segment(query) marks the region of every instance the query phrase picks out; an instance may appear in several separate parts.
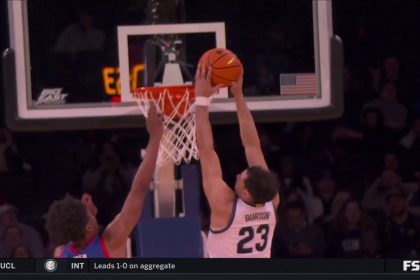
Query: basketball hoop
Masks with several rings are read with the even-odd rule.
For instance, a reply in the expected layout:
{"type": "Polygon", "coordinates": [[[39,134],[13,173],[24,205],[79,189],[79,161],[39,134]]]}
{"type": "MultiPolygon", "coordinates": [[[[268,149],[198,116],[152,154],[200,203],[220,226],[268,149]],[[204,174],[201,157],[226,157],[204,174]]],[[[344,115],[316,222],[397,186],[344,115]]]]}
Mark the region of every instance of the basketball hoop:
{"type": "Polygon", "coordinates": [[[177,166],[183,161],[190,163],[193,158],[198,160],[198,150],[196,144],[196,133],[195,120],[192,113],[192,109],[194,102],[194,87],[190,85],[185,85],[181,86],[167,86],[143,87],[136,89],[133,95],[142,113],[146,118],[151,104],[155,104],[164,116],[164,132],[160,143],[160,147],[156,166],[160,166],[171,159],[177,166]]]}

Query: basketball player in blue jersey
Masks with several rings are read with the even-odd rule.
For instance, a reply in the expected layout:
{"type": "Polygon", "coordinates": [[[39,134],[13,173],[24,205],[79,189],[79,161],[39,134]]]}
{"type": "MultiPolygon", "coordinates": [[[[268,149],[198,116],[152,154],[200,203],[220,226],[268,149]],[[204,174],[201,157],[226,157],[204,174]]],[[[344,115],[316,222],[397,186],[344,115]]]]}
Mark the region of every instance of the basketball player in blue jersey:
{"type": "Polygon", "coordinates": [[[211,209],[210,228],[206,243],[208,256],[212,258],[269,258],[271,254],[271,244],[276,221],[275,213],[279,203],[278,189],[279,185],[276,175],[269,171],[262,152],[259,138],[253,118],[245,102],[242,91],[243,74],[236,83],[232,83],[230,89],[235,98],[240,128],[241,139],[244,147],[247,161],[249,167],[238,175],[233,190],[223,181],[222,172],[218,156],[213,148],[213,138],[208,109],[209,99],[221,86],[211,87],[211,79],[212,69],[205,65],[199,65],[195,78],[196,110],[195,114],[196,123],[197,145],[199,150],[204,190],[211,209]]]}
{"type": "Polygon", "coordinates": [[[102,235],[99,235],[99,227],[96,218],[97,209],[89,195],[84,194],[81,200],[68,196],[61,200],[53,202],[49,209],[47,216],[46,228],[52,241],[58,244],[67,244],[57,247],[54,253],[54,257],[71,258],[122,258],[126,257],[126,242],[132,231],[140,218],[145,198],[154,173],[158,154],[160,141],[163,134],[163,120],[161,115],[159,115],[155,106],[151,106],[146,122],[147,130],[150,136],[146,151],[144,158],[137,171],[133,180],[131,188],[128,194],[121,211],[105,229],[102,235]]]}

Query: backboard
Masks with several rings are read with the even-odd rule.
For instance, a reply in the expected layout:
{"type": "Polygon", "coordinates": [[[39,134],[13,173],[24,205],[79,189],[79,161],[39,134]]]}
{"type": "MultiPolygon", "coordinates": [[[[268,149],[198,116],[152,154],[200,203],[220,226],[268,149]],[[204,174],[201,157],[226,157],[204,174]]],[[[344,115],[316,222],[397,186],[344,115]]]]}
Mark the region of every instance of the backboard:
{"type": "MultiPolygon", "coordinates": [[[[332,118],[340,115],[342,110],[342,49],[340,40],[333,33],[331,1],[292,0],[246,1],[199,1],[195,0],[167,1],[110,0],[74,1],[8,1],[8,13],[10,48],[3,52],[6,98],[6,120],[9,127],[16,130],[49,130],[134,127],[145,125],[136,104],[131,97],[131,92],[137,87],[164,84],[192,84],[198,58],[209,48],[219,47],[228,48],[237,54],[245,68],[244,90],[248,104],[257,122],[301,121],[332,118]],[[175,78],[165,67],[168,63],[177,65],[180,74],[175,78]]],[[[236,123],[235,105],[226,88],[219,95],[210,108],[213,123],[236,123]]]]}

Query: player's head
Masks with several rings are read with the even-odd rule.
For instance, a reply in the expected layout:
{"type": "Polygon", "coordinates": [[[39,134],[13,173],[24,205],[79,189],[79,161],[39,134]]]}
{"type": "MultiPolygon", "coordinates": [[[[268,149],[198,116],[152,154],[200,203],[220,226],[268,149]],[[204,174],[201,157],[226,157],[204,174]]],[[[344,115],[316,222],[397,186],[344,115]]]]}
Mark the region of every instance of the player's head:
{"type": "Polygon", "coordinates": [[[254,204],[261,204],[272,200],[277,193],[279,188],[279,183],[275,174],[258,166],[252,166],[244,171],[237,175],[235,186],[235,191],[237,196],[246,202],[254,204]]]}
{"type": "Polygon", "coordinates": [[[62,199],[52,203],[48,211],[46,218],[46,228],[52,241],[58,244],[65,244],[70,241],[77,242],[86,240],[96,235],[99,231],[99,227],[95,216],[97,211],[96,207],[92,201],[90,195],[84,194],[81,200],[79,200],[69,195],[62,199]]]}

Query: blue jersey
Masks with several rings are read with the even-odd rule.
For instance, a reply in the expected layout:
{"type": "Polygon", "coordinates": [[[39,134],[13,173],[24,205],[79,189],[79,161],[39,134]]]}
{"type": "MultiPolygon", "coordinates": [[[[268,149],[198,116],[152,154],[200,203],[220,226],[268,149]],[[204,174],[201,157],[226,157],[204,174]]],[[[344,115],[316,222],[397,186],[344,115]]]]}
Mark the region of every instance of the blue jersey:
{"type": "Polygon", "coordinates": [[[71,242],[65,245],[61,253],[61,258],[109,258],[109,255],[105,245],[105,243],[102,237],[97,235],[91,239],[84,248],[80,249],[74,247],[74,246],[71,242]]]}

